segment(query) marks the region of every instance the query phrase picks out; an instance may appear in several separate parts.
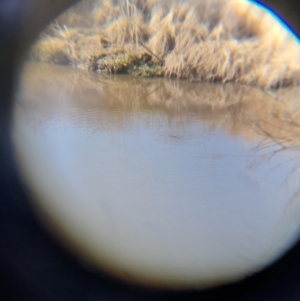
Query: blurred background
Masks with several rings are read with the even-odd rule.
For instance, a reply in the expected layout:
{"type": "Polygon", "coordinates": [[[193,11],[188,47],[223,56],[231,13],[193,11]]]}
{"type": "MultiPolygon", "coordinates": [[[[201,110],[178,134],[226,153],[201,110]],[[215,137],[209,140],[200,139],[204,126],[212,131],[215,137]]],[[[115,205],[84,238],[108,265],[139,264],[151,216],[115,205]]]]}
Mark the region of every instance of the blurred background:
{"type": "Polygon", "coordinates": [[[291,27],[299,35],[300,31],[300,21],[299,16],[300,2],[296,0],[281,1],[279,0],[263,0],[265,1],[260,1],[260,3],[264,4],[271,8],[281,16],[291,27]]]}
{"type": "Polygon", "coordinates": [[[300,20],[299,16],[300,2],[296,0],[281,1],[279,0],[266,0],[262,1],[257,1],[265,5],[270,8],[275,12],[279,14],[290,26],[293,30],[295,30],[299,35],[300,31],[300,20]]]}
{"type": "MultiPolygon", "coordinates": [[[[20,182],[14,161],[10,138],[10,123],[15,74],[18,72],[18,64],[24,52],[36,36],[38,32],[56,16],[75,1],[69,0],[0,0],[0,139],[0,250],[0,300],[41,300],[45,301],[50,300],[155,300],[239,300],[243,301],[252,300],[300,300],[300,244],[296,245],[286,256],[267,270],[239,283],[208,291],[200,292],[171,293],[147,291],[125,285],[82,266],[78,261],[63,250],[40,226],[34,217],[27,200],[27,196],[20,182]]],[[[266,0],[259,3],[265,4],[281,16],[296,33],[300,34],[300,2],[296,0],[266,0]]]]}

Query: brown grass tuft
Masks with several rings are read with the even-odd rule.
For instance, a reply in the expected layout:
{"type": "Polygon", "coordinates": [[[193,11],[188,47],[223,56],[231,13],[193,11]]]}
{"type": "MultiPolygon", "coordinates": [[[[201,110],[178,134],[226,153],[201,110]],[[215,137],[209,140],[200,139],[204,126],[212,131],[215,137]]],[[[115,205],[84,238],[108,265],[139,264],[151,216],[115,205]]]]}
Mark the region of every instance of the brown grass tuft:
{"type": "Polygon", "coordinates": [[[249,2],[242,0],[185,0],[85,0],[62,15],[48,27],[31,50],[31,57],[39,61],[58,64],[71,64],[77,67],[98,72],[126,73],[153,76],[162,76],[211,82],[238,82],[262,87],[266,89],[297,85],[300,77],[300,48],[297,40],[269,14],[249,2]]]}

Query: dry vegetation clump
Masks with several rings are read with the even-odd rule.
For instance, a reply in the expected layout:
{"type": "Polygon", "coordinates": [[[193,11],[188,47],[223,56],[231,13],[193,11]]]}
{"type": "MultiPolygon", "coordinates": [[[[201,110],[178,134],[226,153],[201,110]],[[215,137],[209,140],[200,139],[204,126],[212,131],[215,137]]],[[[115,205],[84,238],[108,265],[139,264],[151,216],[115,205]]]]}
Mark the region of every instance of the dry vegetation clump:
{"type": "Polygon", "coordinates": [[[278,21],[265,11],[245,0],[114,0],[85,0],[59,17],[43,32],[31,51],[31,58],[44,62],[70,65],[95,72],[135,74],[147,77],[163,76],[209,82],[236,82],[259,86],[266,89],[298,85],[300,77],[300,48],[297,40],[278,21]]]}

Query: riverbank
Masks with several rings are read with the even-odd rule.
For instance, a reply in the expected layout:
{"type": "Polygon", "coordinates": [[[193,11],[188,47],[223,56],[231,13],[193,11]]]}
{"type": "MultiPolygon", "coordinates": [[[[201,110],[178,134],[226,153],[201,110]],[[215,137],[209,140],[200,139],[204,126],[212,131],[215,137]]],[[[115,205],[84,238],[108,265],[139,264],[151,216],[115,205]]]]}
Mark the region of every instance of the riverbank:
{"type": "Polygon", "coordinates": [[[200,1],[188,0],[183,2],[173,1],[140,0],[114,1],[86,0],[75,6],[60,16],[42,32],[38,40],[31,50],[30,55],[31,59],[52,64],[70,65],[93,72],[120,74],[131,74],[146,77],[169,77],[206,82],[235,82],[274,89],[289,86],[297,86],[300,76],[300,47],[295,37],[283,27],[281,23],[265,11],[244,0],[227,0],[200,1]]]}

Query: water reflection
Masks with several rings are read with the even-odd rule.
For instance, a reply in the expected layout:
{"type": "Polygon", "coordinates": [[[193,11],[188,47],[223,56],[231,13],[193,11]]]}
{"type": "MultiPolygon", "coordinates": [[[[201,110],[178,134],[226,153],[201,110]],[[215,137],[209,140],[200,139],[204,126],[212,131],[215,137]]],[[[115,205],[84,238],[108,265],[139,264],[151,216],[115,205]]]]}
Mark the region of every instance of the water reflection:
{"type": "Polygon", "coordinates": [[[88,261],[112,274],[127,280],[148,285],[180,288],[193,287],[207,287],[242,278],[260,269],[276,259],[296,240],[299,232],[299,202],[298,143],[300,116],[298,91],[291,89],[280,90],[274,94],[252,87],[233,85],[213,85],[161,79],[146,79],[124,76],[106,76],[87,73],[67,67],[29,64],[24,69],[15,107],[13,136],[17,156],[24,179],[35,199],[35,205],[47,223],[57,230],[66,245],[88,261]]]}

